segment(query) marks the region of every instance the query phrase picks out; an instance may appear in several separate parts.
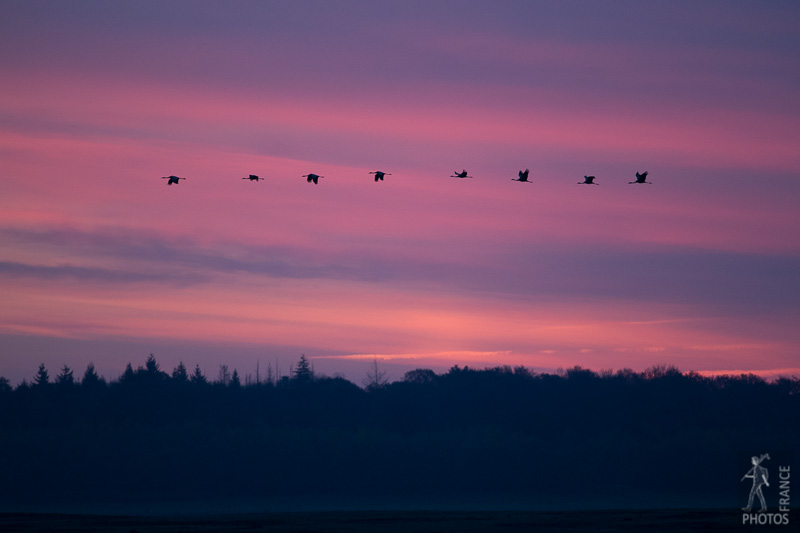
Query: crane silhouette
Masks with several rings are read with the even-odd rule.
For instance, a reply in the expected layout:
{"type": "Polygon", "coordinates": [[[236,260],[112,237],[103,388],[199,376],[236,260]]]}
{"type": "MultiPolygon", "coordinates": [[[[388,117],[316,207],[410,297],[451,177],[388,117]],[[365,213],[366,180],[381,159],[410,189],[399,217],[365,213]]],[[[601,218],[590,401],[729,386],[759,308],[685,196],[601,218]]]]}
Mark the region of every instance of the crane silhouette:
{"type": "Polygon", "coordinates": [[[595,176],[584,176],[584,181],[582,182],[578,182],[578,184],[598,184],[594,182],[595,178],[595,176]]]}
{"type": "Polygon", "coordinates": [[[474,178],[471,176],[467,175],[467,171],[462,169],[460,173],[456,171],[454,171],[454,175],[450,176],[452,177],[461,178],[474,178]]]}
{"type": "Polygon", "coordinates": [[[260,178],[259,176],[250,174],[249,177],[241,178],[247,180],[254,181],[265,180],[265,178],[260,178]]]}
{"type": "Polygon", "coordinates": [[[511,179],[512,181],[516,181],[528,183],[532,183],[528,180],[529,170],[530,169],[526,169],[525,171],[520,170],[518,174],[519,174],[519,178],[517,179],[511,179]]]}
{"type": "Polygon", "coordinates": [[[382,181],[384,180],[384,176],[388,175],[392,175],[390,173],[386,173],[381,171],[376,171],[374,172],[370,172],[370,174],[375,174],[375,182],[382,181]]]}
{"type": "Polygon", "coordinates": [[[652,182],[647,182],[646,179],[648,172],[646,171],[642,173],[641,174],[637,172],[636,175],[636,181],[629,182],[629,184],[642,184],[646,183],[648,184],[652,184],[652,182]]]}
{"type": "Polygon", "coordinates": [[[303,175],[303,177],[307,177],[307,182],[310,183],[318,184],[318,182],[319,178],[323,178],[324,176],[317,175],[312,173],[311,173],[307,175],[303,175]]]}
{"type": "Polygon", "coordinates": [[[162,179],[167,179],[169,180],[167,184],[171,186],[174,182],[174,184],[179,184],[179,180],[184,180],[187,178],[181,178],[173,175],[173,176],[162,177],[162,179]]]}

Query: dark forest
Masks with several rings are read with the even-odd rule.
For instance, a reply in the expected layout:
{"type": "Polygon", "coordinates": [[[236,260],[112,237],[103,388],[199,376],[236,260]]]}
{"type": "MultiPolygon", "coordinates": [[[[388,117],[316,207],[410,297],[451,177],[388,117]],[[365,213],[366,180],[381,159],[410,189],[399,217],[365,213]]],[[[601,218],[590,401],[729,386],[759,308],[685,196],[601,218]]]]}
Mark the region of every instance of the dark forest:
{"type": "Polygon", "coordinates": [[[742,453],[789,449],[800,441],[800,379],[766,381],[753,375],[706,377],[660,365],[639,373],[628,370],[596,372],[577,367],[552,374],[508,367],[477,369],[455,366],[441,375],[425,368],[408,372],[401,381],[387,383],[377,366],[361,387],[341,377],[316,376],[304,356],[289,376],[244,384],[223,366],[216,381],[180,365],[170,373],[164,372],[151,354],[143,367],[128,366],[118,380],[107,382],[89,366],[80,379],[66,366],[52,379],[42,364],[32,381],[13,387],[0,377],[0,453],[4,459],[0,497],[7,502],[175,501],[251,497],[350,501],[397,501],[413,497],[445,502],[468,497],[470,501],[531,500],[559,495],[590,503],[592,498],[655,495],[648,504],[657,506],[662,495],[697,499],[698,505],[735,504],[743,472],[742,453]]]}

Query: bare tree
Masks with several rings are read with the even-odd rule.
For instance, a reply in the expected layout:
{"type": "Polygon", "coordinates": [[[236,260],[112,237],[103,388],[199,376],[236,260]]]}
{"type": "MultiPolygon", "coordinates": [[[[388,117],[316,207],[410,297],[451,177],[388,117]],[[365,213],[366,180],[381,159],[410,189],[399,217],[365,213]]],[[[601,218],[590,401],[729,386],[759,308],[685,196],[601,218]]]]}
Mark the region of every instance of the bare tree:
{"type": "Polygon", "coordinates": [[[273,385],[275,384],[275,380],[271,363],[269,361],[268,363],[266,380],[268,384],[273,385]]]}
{"type": "Polygon", "coordinates": [[[377,358],[374,358],[370,367],[370,370],[366,373],[365,377],[362,381],[362,383],[367,390],[371,390],[381,388],[388,384],[388,379],[386,376],[387,372],[379,369],[377,358]]]}
{"type": "Polygon", "coordinates": [[[219,383],[226,386],[230,384],[231,378],[231,374],[227,365],[220,365],[218,374],[217,383],[219,383]]]}

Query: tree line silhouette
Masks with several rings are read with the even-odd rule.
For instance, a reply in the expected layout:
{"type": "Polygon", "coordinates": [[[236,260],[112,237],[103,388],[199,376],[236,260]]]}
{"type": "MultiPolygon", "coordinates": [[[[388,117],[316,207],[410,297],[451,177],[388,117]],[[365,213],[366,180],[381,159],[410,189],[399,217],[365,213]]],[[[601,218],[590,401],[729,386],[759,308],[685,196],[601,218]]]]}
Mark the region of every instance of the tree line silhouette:
{"type": "Polygon", "coordinates": [[[428,369],[411,370],[399,381],[389,382],[375,360],[361,387],[343,378],[317,375],[304,355],[287,376],[242,383],[237,372],[221,366],[217,380],[209,380],[197,367],[190,373],[182,363],[167,374],[152,355],[138,369],[129,364],[117,380],[105,381],[90,364],[79,381],[66,365],[53,380],[43,364],[32,380],[13,387],[0,377],[0,453],[4,460],[0,496],[7,501],[96,501],[105,499],[180,500],[196,498],[279,497],[325,498],[334,495],[349,498],[419,496],[444,498],[567,495],[589,499],[598,493],[628,495],[647,493],[730,495],[734,506],[740,470],[737,460],[741,451],[790,449],[800,442],[800,379],[783,378],[770,382],[753,375],[706,377],[661,365],[639,372],[627,369],[597,373],[577,366],[557,373],[536,373],[522,366],[479,369],[455,366],[440,375],[428,369]]]}

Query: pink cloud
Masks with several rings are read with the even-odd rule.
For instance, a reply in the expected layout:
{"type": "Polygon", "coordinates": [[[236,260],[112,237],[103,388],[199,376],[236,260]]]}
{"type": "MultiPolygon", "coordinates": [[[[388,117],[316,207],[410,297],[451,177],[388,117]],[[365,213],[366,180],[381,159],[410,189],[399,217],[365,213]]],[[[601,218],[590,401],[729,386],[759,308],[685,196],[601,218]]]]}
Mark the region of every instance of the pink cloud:
{"type": "Polygon", "coordinates": [[[196,38],[164,51],[165,68],[123,61],[124,69],[78,55],[62,66],[14,62],[0,92],[0,109],[9,119],[0,132],[4,169],[0,210],[0,278],[9,303],[0,313],[2,331],[76,338],[142,338],[254,345],[307,342],[321,351],[434,361],[637,368],[672,359],[694,368],[795,368],[792,291],[786,275],[798,253],[794,173],[800,161],[794,92],[780,72],[794,65],[792,57],[771,51],[675,45],[564,41],[545,36],[506,37],[497,30],[439,35],[405,21],[420,39],[388,33],[382,46],[411,53],[386,64],[415,75],[373,80],[364,74],[380,66],[371,50],[360,47],[322,75],[294,68],[300,58],[305,69],[327,62],[313,55],[315,44],[286,46],[286,56],[265,58],[256,82],[238,70],[252,62],[242,41],[228,46],[228,34],[196,38]],[[653,186],[628,186],[634,171],[650,170],[653,186]],[[518,169],[530,167],[533,185],[511,183],[518,169]],[[368,171],[380,169],[393,173],[384,183],[374,184],[368,171]],[[311,171],[327,176],[318,186],[308,185],[301,176],[311,171]],[[583,173],[598,175],[598,187],[576,186],[583,173]],[[452,180],[449,173],[467,167],[475,180],[452,180]],[[161,177],[174,173],[188,180],[168,188],[161,177]],[[258,184],[241,180],[251,172],[267,178],[258,184]],[[763,68],[774,76],[747,76],[748,69],[763,68]],[[618,267],[632,270],[629,290],[618,267]]]}
{"type": "Polygon", "coordinates": [[[587,151],[601,157],[635,150],[649,157],[665,152],[683,164],[722,168],[747,167],[789,170],[797,167],[795,116],[740,110],[691,109],[691,120],[685,118],[688,109],[669,104],[663,112],[615,105],[589,110],[574,107],[575,94],[547,88],[486,87],[474,96],[482,104],[466,106],[458,102],[442,105],[427,104],[431,94],[448,95],[452,87],[439,83],[403,88],[417,100],[412,112],[408,107],[341,97],[329,98],[322,94],[306,101],[279,94],[205,90],[174,83],[167,85],[144,81],[136,85],[102,79],[62,79],[48,83],[61,89],[33,94],[25,88],[32,80],[17,80],[3,91],[8,107],[33,118],[37,116],[90,125],[125,128],[138,127],[152,135],[191,136],[214,127],[230,141],[240,136],[288,133],[292,135],[352,136],[354,141],[373,134],[396,142],[427,141],[451,146],[455,143],[500,143],[510,146],[536,146],[540,150],[587,151]]]}

